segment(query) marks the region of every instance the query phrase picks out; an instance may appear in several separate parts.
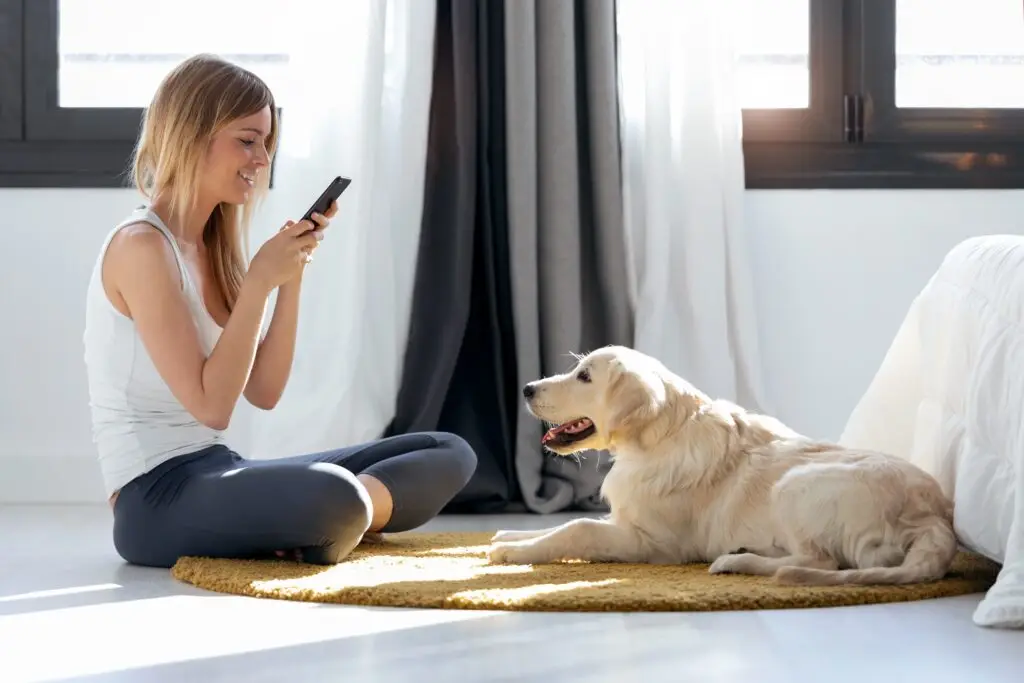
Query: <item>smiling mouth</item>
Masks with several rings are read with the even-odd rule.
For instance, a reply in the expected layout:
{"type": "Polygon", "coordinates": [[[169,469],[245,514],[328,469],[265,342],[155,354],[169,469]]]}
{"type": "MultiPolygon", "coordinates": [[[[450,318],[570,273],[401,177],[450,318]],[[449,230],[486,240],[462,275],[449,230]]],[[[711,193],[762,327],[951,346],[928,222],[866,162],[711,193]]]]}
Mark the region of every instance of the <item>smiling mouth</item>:
{"type": "Polygon", "coordinates": [[[240,172],[238,174],[240,178],[244,181],[251,187],[253,187],[255,183],[255,176],[250,176],[240,172]]]}
{"type": "Polygon", "coordinates": [[[565,422],[550,428],[544,435],[541,441],[544,446],[568,446],[581,441],[595,434],[597,429],[589,418],[584,417],[565,422]]]}

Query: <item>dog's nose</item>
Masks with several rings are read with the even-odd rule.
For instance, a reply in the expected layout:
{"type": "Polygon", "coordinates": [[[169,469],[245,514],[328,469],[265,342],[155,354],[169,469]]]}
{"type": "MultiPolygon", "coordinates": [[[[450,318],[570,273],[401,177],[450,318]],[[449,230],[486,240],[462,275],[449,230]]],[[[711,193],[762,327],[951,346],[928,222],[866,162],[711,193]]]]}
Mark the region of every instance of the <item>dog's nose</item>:
{"type": "Polygon", "coordinates": [[[533,384],[526,384],[523,388],[522,392],[524,397],[528,399],[534,397],[536,390],[533,384]]]}

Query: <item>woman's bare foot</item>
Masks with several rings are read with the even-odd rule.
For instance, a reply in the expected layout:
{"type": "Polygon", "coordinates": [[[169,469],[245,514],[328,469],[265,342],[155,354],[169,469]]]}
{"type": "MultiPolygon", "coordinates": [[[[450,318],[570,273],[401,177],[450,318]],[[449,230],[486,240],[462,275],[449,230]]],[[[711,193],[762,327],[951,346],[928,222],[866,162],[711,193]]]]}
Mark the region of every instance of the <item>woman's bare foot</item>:
{"type": "Polygon", "coordinates": [[[384,540],[382,533],[370,531],[367,531],[363,536],[360,543],[375,544],[382,544],[384,540]]]}

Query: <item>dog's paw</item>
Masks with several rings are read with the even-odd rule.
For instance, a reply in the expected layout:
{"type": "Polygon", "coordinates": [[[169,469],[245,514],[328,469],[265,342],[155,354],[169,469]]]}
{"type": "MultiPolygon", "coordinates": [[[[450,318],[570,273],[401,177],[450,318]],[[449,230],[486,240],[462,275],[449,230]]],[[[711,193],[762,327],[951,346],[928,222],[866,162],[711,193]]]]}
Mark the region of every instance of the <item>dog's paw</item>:
{"type": "Polygon", "coordinates": [[[488,550],[487,557],[492,564],[532,564],[530,546],[525,546],[517,542],[497,542],[492,544],[488,550]]]}
{"type": "Polygon", "coordinates": [[[734,573],[739,567],[739,562],[736,560],[741,556],[734,554],[726,554],[718,557],[710,566],[708,570],[710,574],[734,573]]]}
{"type": "MultiPolygon", "coordinates": [[[[508,544],[499,542],[492,542],[492,545],[488,548],[487,553],[488,560],[493,564],[502,564],[509,563],[510,549],[508,544]]],[[[497,533],[492,541],[498,538],[497,533]]]]}

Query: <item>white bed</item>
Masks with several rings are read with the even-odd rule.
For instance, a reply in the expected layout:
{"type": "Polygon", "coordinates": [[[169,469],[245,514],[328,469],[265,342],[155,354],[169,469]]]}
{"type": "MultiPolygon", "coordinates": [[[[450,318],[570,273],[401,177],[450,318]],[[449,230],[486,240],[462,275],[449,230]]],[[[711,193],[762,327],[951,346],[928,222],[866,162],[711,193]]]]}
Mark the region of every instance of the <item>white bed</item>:
{"type": "Polygon", "coordinates": [[[845,444],[878,449],[904,457],[934,474],[954,501],[956,530],[963,545],[1004,565],[998,579],[974,613],[974,623],[987,627],[1024,628],[1024,371],[1024,237],[999,235],[973,238],[955,246],[913,302],[881,366],[853,412],[840,441],[845,444]]]}

